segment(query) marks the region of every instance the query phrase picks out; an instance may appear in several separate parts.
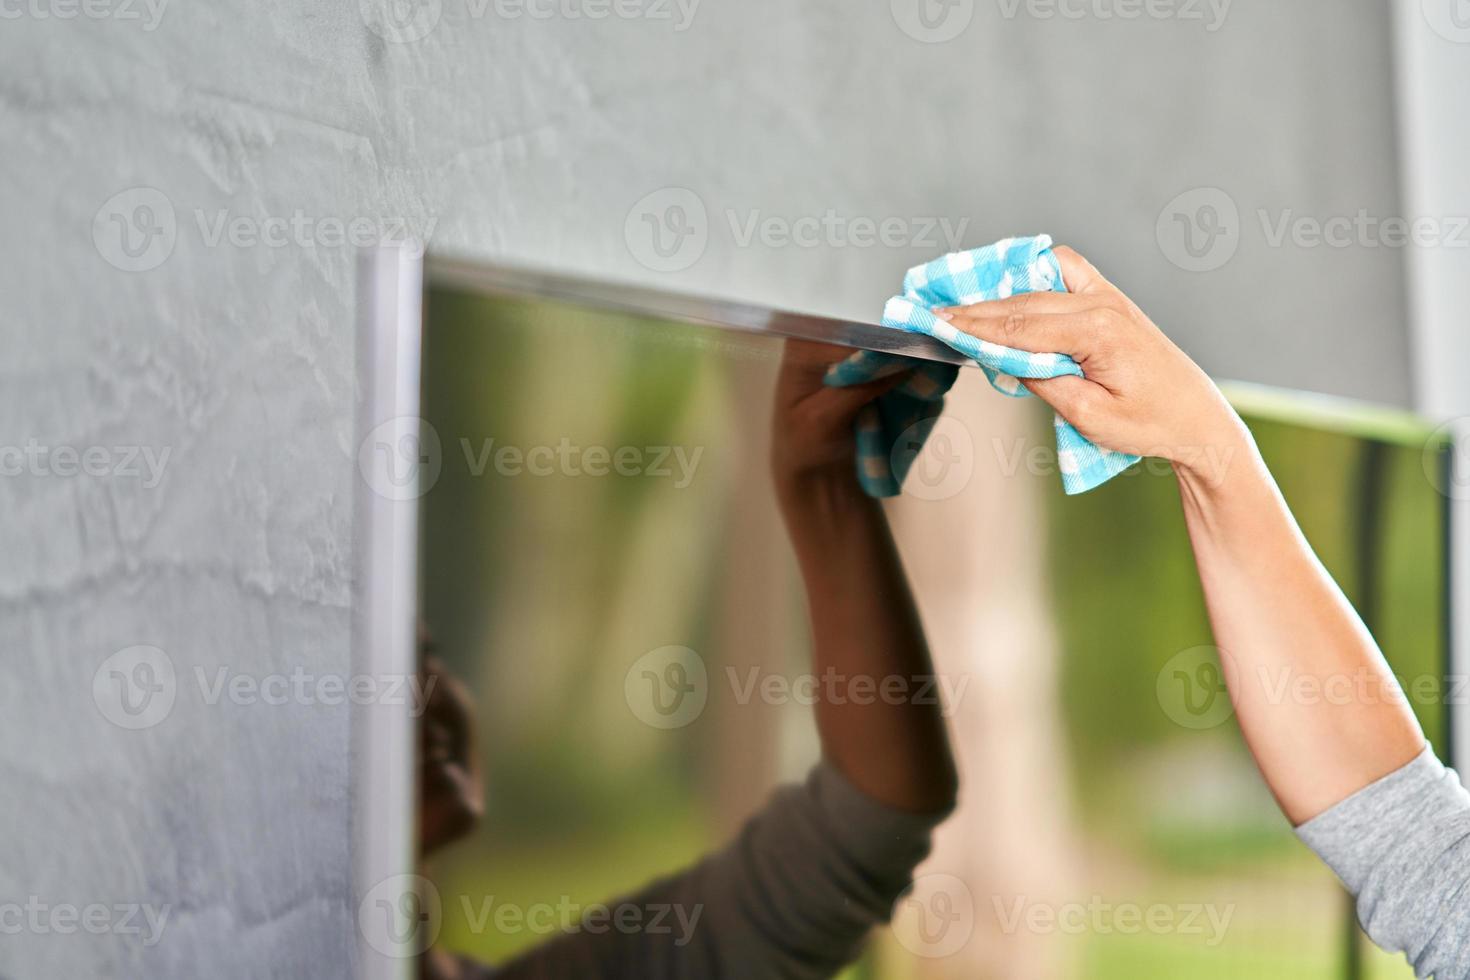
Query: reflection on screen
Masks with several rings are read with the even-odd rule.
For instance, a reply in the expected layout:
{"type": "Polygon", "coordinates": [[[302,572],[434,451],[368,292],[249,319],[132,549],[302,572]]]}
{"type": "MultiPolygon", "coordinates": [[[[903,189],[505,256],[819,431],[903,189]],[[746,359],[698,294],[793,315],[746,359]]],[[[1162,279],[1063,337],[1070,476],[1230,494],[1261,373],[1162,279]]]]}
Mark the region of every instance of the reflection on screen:
{"type": "MultiPolygon", "coordinates": [[[[442,445],[442,469],[422,503],[421,610],[435,671],[458,682],[441,718],[425,725],[425,749],[441,762],[475,759],[474,783],[424,763],[437,803],[420,830],[436,839],[425,868],[444,898],[441,946],[489,964],[545,941],[569,914],[685,865],[725,839],[780,780],[799,777],[818,754],[808,705],[739,695],[747,678],[802,671],[809,645],[800,585],[765,474],[771,394],[781,341],[535,301],[488,298],[439,287],[431,291],[426,328],[424,414],[442,445]],[[546,917],[496,918],[502,907],[562,909],[546,917]],[[482,795],[484,819],[443,802],[482,795]]],[[[1008,518],[1039,558],[1034,598],[1051,625],[1032,649],[1047,651],[1046,710],[1005,711],[1005,688],[957,704],[954,722],[965,790],[941,859],[966,878],[979,922],[966,950],[931,960],[882,935],[854,977],[982,976],[1012,953],[1038,965],[1030,975],[1061,978],[1407,976],[1406,970],[1357,946],[1346,901],[1335,881],[1297,842],[1256,774],[1229,712],[1171,477],[1146,465],[1083,497],[1063,498],[1054,473],[1012,466],[990,426],[1045,439],[1042,408],[980,395],[986,413],[965,419],[976,447],[974,482],[1013,480],[1006,492],[981,497],[908,495],[893,506],[905,561],[920,584],[962,549],[974,500],[1032,502],[1008,518]],[[1049,770],[1035,773],[1034,795],[1049,799],[1047,820],[989,821],[990,795],[1011,784],[992,770],[1009,745],[1051,745],[1049,770]],[[1042,899],[1056,915],[1049,926],[1014,914],[1042,899]],[[999,854],[1011,871],[1001,892],[987,872],[999,854]],[[962,740],[979,729],[995,741],[982,752],[962,740]]],[[[1375,631],[1401,678],[1443,678],[1441,518],[1439,499],[1423,477],[1419,450],[1320,430],[1305,423],[1247,418],[1306,533],[1375,631]]],[[[1005,608],[930,633],[938,666],[1004,661],[1005,608]]],[[[1427,731],[1441,739],[1447,724],[1433,697],[1415,701],[1427,731]]]]}

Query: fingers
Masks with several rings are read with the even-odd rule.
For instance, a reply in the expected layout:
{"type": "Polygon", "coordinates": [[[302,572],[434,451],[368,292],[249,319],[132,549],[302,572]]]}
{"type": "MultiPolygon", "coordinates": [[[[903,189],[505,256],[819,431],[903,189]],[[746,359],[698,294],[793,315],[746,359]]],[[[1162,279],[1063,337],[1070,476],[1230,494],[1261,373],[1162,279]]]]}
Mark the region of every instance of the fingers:
{"type": "Polygon", "coordinates": [[[1007,314],[1019,312],[1029,314],[1067,314],[1093,308],[1099,305],[1095,298],[1078,296],[1069,293],[1044,291],[1023,293],[1000,299],[986,301],[963,306],[944,307],[934,312],[967,313],[978,312],[987,315],[1007,314]]]}
{"type": "Polygon", "coordinates": [[[1077,376],[1071,375],[1048,379],[1023,379],[1021,383],[1029,390],[1043,400],[1067,421],[1076,427],[1095,417],[1104,404],[1104,400],[1112,397],[1111,393],[1101,385],[1077,376]]]}
{"type": "Polygon", "coordinates": [[[1023,296],[1008,300],[977,304],[955,312],[944,311],[937,314],[959,329],[983,340],[1011,348],[1038,353],[1056,352],[1070,355],[1078,361],[1084,360],[1095,351],[1097,334],[1109,328],[1114,314],[1108,308],[1081,308],[1081,297],[1070,297],[1074,306],[1064,312],[1054,304],[1046,304],[1059,312],[1032,312],[1032,304],[1012,302],[1028,298],[1023,296]]]}
{"type": "Polygon", "coordinates": [[[853,386],[837,388],[825,386],[808,396],[809,411],[824,424],[846,424],[868,403],[899,386],[911,376],[911,370],[901,370],[897,373],[853,386]]]}
{"type": "Polygon", "coordinates": [[[779,407],[790,407],[803,400],[813,391],[822,387],[825,374],[832,365],[851,353],[849,349],[813,342],[788,339],[785,344],[776,387],[776,402],[779,407]]]}

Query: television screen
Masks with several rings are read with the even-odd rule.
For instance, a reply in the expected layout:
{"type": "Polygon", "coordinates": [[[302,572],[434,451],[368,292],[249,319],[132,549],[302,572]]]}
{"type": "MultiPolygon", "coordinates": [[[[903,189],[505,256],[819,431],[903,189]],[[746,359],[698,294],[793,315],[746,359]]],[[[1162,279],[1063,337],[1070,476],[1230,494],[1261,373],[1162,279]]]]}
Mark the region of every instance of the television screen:
{"type": "MultiPolygon", "coordinates": [[[[500,964],[572,927],[600,903],[688,865],[730,838],[780,783],[800,780],[819,755],[808,688],[810,637],[802,586],[768,476],[774,385],[786,341],[776,336],[439,282],[427,292],[422,390],[425,443],[438,453],[421,501],[420,620],[428,668],[455,691],[454,732],[424,737],[429,749],[473,760],[473,778],[420,790],[482,799],[449,833],[441,815],[420,813],[420,835],[440,833],[423,862],[442,909],[436,946],[478,963],[500,964]]],[[[1087,495],[1063,496],[1044,405],[994,395],[979,372],[965,369],[901,494],[886,506],[929,638],[963,786],[958,810],[940,830],[913,893],[896,905],[893,928],[878,932],[851,977],[1291,978],[1411,975],[1358,940],[1346,894],[1294,836],[1255,770],[1232,717],[1168,465],[1150,459],[1087,495]],[[934,933],[925,914],[947,910],[952,932],[934,933]]],[[[1433,478],[1439,451],[1413,418],[1240,385],[1230,389],[1313,546],[1376,634],[1438,749],[1447,753],[1444,508],[1433,478]]]]}

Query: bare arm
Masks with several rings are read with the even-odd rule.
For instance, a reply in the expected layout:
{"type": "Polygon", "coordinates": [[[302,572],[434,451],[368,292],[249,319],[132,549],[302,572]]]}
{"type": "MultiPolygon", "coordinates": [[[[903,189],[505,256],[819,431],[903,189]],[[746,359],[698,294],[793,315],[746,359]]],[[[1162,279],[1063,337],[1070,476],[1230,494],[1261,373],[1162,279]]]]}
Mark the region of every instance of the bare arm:
{"type": "Polygon", "coordinates": [[[1423,750],[1426,740],[1372,637],[1306,542],[1253,445],[1247,439],[1223,473],[1207,475],[1183,466],[1176,467],[1186,520],[1218,645],[1232,658],[1225,674],[1242,730],[1281,807],[1294,825],[1305,822],[1372,782],[1404,766],[1423,750]],[[1294,698],[1292,691],[1320,692],[1294,698]]]}
{"type": "Polygon", "coordinates": [[[1411,761],[1425,746],[1424,736],[1371,636],[1307,544],[1258,453],[1248,431],[1206,375],[1126,297],[1074,251],[1056,250],[1070,294],[1031,294],[945,312],[954,324],[987,340],[1027,350],[1064,352],[1078,361],[1087,375],[1027,383],[1089,439],[1116,450],[1171,459],[1217,643],[1224,653],[1225,677],[1244,735],[1260,769],[1289,820],[1298,825],[1411,761]],[[1348,691],[1348,696],[1292,697],[1290,691],[1305,690],[1348,691]]]}
{"type": "Polygon", "coordinates": [[[851,352],[829,346],[789,341],[777,389],[772,462],[777,494],[805,582],[813,634],[817,724],[825,758],[859,789],[881,803],[912,812],[937,812],[953,805],[956,777],[923,631],[880,501],[864,495],[855,477],[853,423],[861,407],[902,380],[902,375],[851,388],[829,388],[821,383],[827,367],[851,352]]]}

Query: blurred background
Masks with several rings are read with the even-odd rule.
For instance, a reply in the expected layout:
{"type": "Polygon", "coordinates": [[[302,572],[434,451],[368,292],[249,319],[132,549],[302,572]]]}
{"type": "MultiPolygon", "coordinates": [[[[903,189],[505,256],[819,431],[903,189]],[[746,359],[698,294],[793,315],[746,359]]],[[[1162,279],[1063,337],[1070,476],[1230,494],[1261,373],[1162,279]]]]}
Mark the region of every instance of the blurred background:
{"type": "MultiPolygon", "coordinates": [[[[1461,0],[1128,3],[952,0],[501,3],[488,0],[29,1],[0,10],[1,330],[8,343],[0,368],[0,645],[18,672],[1,690],[1,899],[169,908],[163,938],[32,929],[0,938],[0,973],[9,976],[190,976],[349,975],[357,912],[350,888],[350,710],[341,704],[203,698],[195,677],[349,676],[354,595],[353,499],[358,490],[355,253],[361,245],[416,239],[469,259],[512,261],[872,321],[907,266],[952,248],[1045,231],[1089,256],[1213,374],[1419,410],[1433,422],[1468,417],[1470,148],[1462,121],[1470,101],[1470,16],[1461,0]],[[176,699],[146,725],[121,724],[93,688],[111,658],[138,650],[182,680],[176,699]],[[102,450],[86,472],[53,456],[102,450]]],[[[995,607],[975,607],[917,560],[933,622],[1011,624],[1014,658],[978,666],[974,744],[1013,712],[1029,719],[1011,747],[980,760],[998,782],[935,859],[972,862],[1012,894],[1043,876],[1059,894],[1080,894],[1095,866],[1076,856],[1104,840],[1109,866],[1159,886],[1220,871],[1178,835],[1118,809],[1079,760],[1127,756],[1131,773],[1166,771],[1168,720],[1110,700],[1105,731],[1083,681],[1105,665],[1147,661],[1149,684],[1168,657],[1199,643],[1174,524],[1071,526],[1100,507],[1141,508],[1168,489],[1142,476],[1051,516],[1051,497],[976,478],[975,535],[1018,559],[1004,582],[978,552],[966,574],[995,607]],[[1158,544],[1125,573],[1181,600],[1093,640],[1118,647],[1074,665],[1072,639],[1098,610],[1070,608],[1069,577],[1096,574],[1081,549],[1062,562],[1051,551],[1067,532],[1101,535],[1128,529],[1158,544]],[[1026,823],[1047,847],[966,854],[963,836],[1007,841],[1026,823]],[[1052,787],[1004,768],[1008,759],[1066,761],[1052,787]]],[[[1336,571],[1356,575],[1344,526],[1357,498],[1312,470],[1293,477],[1296,449],[1272,443],[1289,495],[1324,495],[1303,519],[1336,571]]],[[[1286,874],[1295,859],[1245,781],[1228,835],[1245,859],[1286,874]]],[[[803,743],[776,736],[752,760],[738,803],[801,766],[803,743]]],[[[1003,972],[1024,961],[1063,976],[1125,951],[1058,950],[1036,960],[999,942],[978,944],[1003,972]]],[[[1408,630],[1395,589],[1404,570],[1380,577],[1384,628],[1408,630]]],[[[1345,942],[1325,900],[1309,902],[1323,955],[1345,942]]],[[[1359,450],[1325,435],[1310,451],[1353,473],[1359,450]]],[[[1219,772],[1239,764],[1228,721],[1190,744],[1219,741],[1219,772]]],[[[998,418],[987,392],[957,392],[967,418],[998,418]]],[[[1384,555],[1412,554],[1428,525],[1397,529],[1384,555]]],[[[723,828],[685,824],[675,838],[688,854],[723,828]]],[[[935,518],[922,508],[900,515],[917,549],[935,518]]],[[[635,403],[609,389],[609,404],[644,426],[635,403]]],[[[1037,420],[1018,414],[1001,438],[1032,432],[1037,420]]],[[[719,400],[675,387],[668,399],[719,400]]],[[[1330,891],[1309,869],[1299,887],[1330,891]]],[[[1428,649],[1393,639],[1403,657],[1428,649]]]]}

